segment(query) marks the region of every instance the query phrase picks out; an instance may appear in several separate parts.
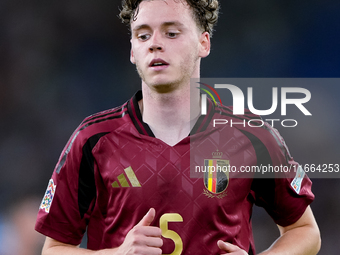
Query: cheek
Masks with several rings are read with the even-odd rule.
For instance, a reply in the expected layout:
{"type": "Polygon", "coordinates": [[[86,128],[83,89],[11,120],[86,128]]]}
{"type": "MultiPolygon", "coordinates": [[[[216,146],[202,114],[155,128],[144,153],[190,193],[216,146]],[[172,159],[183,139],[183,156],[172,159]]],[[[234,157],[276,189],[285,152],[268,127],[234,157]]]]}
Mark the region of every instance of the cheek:
{"type": "Polygon", "coordinates": [[[143,49],[141,47],[135,46],[133,47],[132,48],[130,56],[130,59],[134,61],[134,63],[138,63],[139,62],[143,59],[145,58],[142,55],[142,51],[143,49]]]}
{"type": "Polygon", "coordinates": [[[192,44],[187,44],[182,50],[181,57],[186,61],[188,61],[189,59],[193,60],[191,59],[198,57],[198,53],[199,53],[198,47],[195,47],[195,43],[190,43],[192,44]]]}
{"type": "Polygon", "coordinates": [[[199,49],[197,40],[193,39],[195,38],[191,38],[187,40],[184,43],[183,50],[188,54],[198,54],[198,49],[199,49]]]}

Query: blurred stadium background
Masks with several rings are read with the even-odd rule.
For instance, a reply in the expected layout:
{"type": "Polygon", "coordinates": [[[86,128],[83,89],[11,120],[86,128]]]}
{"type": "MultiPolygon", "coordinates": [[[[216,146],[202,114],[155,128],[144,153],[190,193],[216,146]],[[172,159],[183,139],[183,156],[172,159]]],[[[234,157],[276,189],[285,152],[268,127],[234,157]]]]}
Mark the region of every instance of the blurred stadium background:
{"type": "MultiPolygon", "coordinates": [[[[128,31],[118,18],[120,0],[80,0],[38,1],[0,0],[0,198],[0,255],[31,255],[39,254],[43,241],[40,235],[32,232],[37,210],[58,157],[71,134],[84,117],[96,112],[117,106],[129,99],[140,86],[140,81],[134,67],[129,61],[130,44],[128,31]]],[[[222,8],[219,22],[213,35],[211,55],[202,62],[202,77],[340,77],[340,2],[336,0],[275,0],[253,1],[221,1],[222,8]]],[[[339,140],[340,86],[325,87],[313,88],[311,106],[321,112],[330,111],[323,119],[315,120],[306,130],[296,129],[278,129],[284,136],[294,158],[301,163],[308,163],[316,157],[325,161],[320,163],[339,163],[339,140]]],[[[340,179],[313,179],[316,199],[312,206],[321,230],[323,242],[320,254],[334,255],[339,253],[340,179]]],[[[258,252],[267,247],[274,241],[279,232],[264,211],[256,208],[254,215],[254,231],[258,252]]]]}

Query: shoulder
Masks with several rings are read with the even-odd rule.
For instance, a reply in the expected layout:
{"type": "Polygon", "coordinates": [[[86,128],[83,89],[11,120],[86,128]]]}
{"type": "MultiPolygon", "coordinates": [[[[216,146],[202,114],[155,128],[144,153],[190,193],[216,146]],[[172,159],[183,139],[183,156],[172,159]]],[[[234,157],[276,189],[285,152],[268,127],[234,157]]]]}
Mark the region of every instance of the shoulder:
{"type": "Polygon", "coordinates": [[[81,137],[86,140],[91,137],[98,134],[105,133],[109,133],[115,130],[129,121],[129,117],[127,113],[127,103],[120,106],[93,114],[85,118],[77,128],[73,134],[81,137]]]}
{"type": "MultiPolygon", "coordinates": [[[[284,155],[288,155],[290,156],[289,151],[283,138],[280,134],[279,131],[266,121],[262,119],[262,117],[253,113],[247,109],[244,109],[244,114],[237,115],[233,113],[233,107],[218,104],[215,108],[215,113],[214,118],[221,118],[220,123],[236,129],[243,133],[253,143],[257,145],[260,143],[266,147],[269,151],[276,150],[280,151],[284,155]]],[[[214,119],[215,123],[216,124],[217,119],[214,119]]]]}
{"type": "Polygon", "coordinates": [[[237,119],[241,119],[247,121],[257,120],[261,120],[262,119],[261,116],[254,114],[248,109],[244,108],[242,114],[236,114],[235,115],[233,106],[227,106],[217,103],[215,107],[215,114],[219,114],[221,116],[226,116],[236,120],[237,119]]]}
{"type": "Polygon", "coordinates": [[[91,151],[100,139],[106,135],[116,130],[121,127],[126,123],[131,122],[129,115],[125,113],[127,113],[127,102],[121,106],[117,107],[104,111],[86,117],[76,129],[71,136],[65,146],[60,157],[56,167],[56,171],[58,174],[61,170],[61,168],[65,166],[68,159],[73,159],[70,161],[75,161],[80,162],[80,159],[84,153],[84,151],[91,151]],[[70,158],[69,155],[73,155],[70,158]]]}
{"type": "Polygon", "coordinates": [[[265,126],[266,123],[262,120],[261,116],[254,114],[247,109],[244,109],[242,114],[235,114],[232,106],[225,106],[220,104],[216,104],[214,108],[214,114],[212,119],[215,128],[218,125],[223,125],[228,127],[233,128],[244,130],[251,133],[257,133],[258,129],[265,126]]]}

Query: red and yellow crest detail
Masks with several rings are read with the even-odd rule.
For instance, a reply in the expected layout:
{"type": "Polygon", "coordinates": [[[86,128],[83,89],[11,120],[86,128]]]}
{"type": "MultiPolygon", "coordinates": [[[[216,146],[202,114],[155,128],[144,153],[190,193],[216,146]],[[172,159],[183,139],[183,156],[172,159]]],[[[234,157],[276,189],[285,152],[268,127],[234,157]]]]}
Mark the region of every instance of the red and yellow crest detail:
{"type": "Polygon", "coordinates": [[[229,160],[215,159],[205,159],[204,162],[204,184],[207,190],[211,192],[212,193],[217,194],[221,193],[226,190],[227,187],[229,182],[229,173],[228,168],[229,164],[229,160]]]}

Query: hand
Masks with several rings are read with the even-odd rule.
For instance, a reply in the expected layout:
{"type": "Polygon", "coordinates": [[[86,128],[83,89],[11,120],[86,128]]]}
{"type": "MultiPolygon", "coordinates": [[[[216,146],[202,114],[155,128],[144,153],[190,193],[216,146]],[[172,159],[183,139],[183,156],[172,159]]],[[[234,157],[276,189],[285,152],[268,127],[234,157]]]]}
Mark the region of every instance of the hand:
{"type": "Polygon", "coordinates": [[[130,255],[134,254],[143,255],[143,254],[148,255],[161,255],[162,251],[160,247],[162,247],[163,243],[161,236],[161,229],[157,227],[150,226],[150,225],[154,219],[155,215],[155,211],[152,207],[138,224],[133,227],[128,233],[122,245],[117,249],[117,254],[122,255],[130,255]]]}
{"type": "Polygon", "coordinates": [[[217,243],[218,247],[222,250],[228,253],[224,253],[222,254],[239,255],[248,255],[248,253],[237,246],[227,242],[224,242],[220,240],[217,243]]]}

